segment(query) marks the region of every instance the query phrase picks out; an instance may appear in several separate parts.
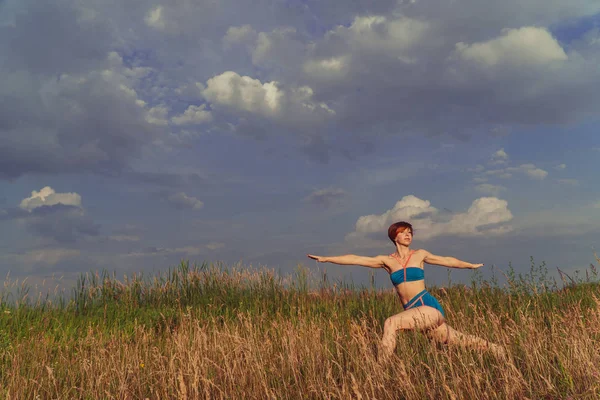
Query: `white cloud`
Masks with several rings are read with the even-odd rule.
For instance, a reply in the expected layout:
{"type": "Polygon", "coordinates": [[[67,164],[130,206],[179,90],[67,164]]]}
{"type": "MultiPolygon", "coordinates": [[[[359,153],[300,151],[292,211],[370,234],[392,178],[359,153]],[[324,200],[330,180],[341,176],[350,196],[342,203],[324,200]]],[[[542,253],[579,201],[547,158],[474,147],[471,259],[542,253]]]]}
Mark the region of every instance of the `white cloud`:
{"type": "Polygon", "coordinates": [[[491,175],[496,176],[500,178],[507,179],[512,177],[514,173],[524,174],[525,175],[532,179],[539,180],[545,179],[549,172],[537,167],[534,164],[528,163],[527,164],[523,164],[517,167],[509,167],[500,169],[490,170],[485,171],[485,175],[491,175]]]}
{"type": "Polygon", "coordinates": [[[401,57],[403,51],[417,45],[422,38],[429,30],[429,25],[427,22],[402,16],[397,18],[390,18],[383,16],[357,16],[349,27],[339,26],[327,35],[331,36],[335,36],[343,38],[352,50],[366,50],[372,52],[387,53],[392,56],[401,57]]]}
{"type": "Polygon", "coordinates": [[[518,167],[514,168],[509,168],[509,170],[513,171],[519,171],[525,174],[531,178],[537,180],[541,180],[545,179],[548,174],[548,172],[539,168],[532,164],[523,164],[518,167]]]}
{"type": "Polygon", "coordinates": [[[20,203],[19,207],[24,210],[31,211],[36,208],[44,206],[50,206],[60,204],[77,207],[81,207],[81,196],[76,193],[56,193],[55,190],[48,186],[47,186],[38,191],[33,190],[31,196],[22,200],[20,203]]]}
{"type": "Polygon", "coordinates": [[[562,163],[564,164],[560,164],[556,166],[555,165],[555,169],[559,170],[563,170],[566,169],[567,165],[566,167],[566,164],[562,163]]]}
{"type": "Polygon", "coordinates": [[[303,68],[305,73],[313,77],[326,78],[343,78],[345,74],[349,71],[351,59],[351,56],[338,56],[336,57],[332,57],[310,60],[304,63],[303,68]]]}
{"type": "Polygon", "coordinates": [[[473,61],[486,66],[493,66],[499,64],[508,64],[517,66],[524,65],[542,65],[549,62],[567,60],[567,56],[558,42],[546,29],[537,27],[524,27],[517,29],[505,29],[502,36],[485,42],[475,43],[470,45],[460,42],[456,44],[456,50],[462,59],[473,61]]]}
{"type": "Polygon", "coordinates": [[[387,228],[393,223],[402,220],[411,222],[415,228],[419,239],[426,240],[437,236],[454,234],[468,236],[498,235],[510,232],[511,226],[504,224],[513,218],[506,201],[493,197],[483,197],[475,200],[466,212],[447,215],[431,205],[429,201],[420,199],[412,195],[404,197],[395,204],[393,208],[380,215],[374,214],[360,217],[356,223],[355,231],[346,236],[347,240],[360,242],[375,234],[379,237],[386,237],[387,228]]]}
{"type": "Polygon", "coordinates": [[[165,22],[163,12],[163,6],[158,6],[148,11],[144,19],[144,20],[147,25],[153,28],[161,30],[165,28],[165,22]]]}
{"type": "Polygon", "coordinates": [[[175,125],[181,125],[200,124],[212,121],[212,116],[211,112],[206,110],[206,106],[207,105],[203,104],[199,106],[190,105],[183,114],[178,115],[173,117],[171,120],[175,125]]]}
{"type": "Polygon", "coordinates": [[[303,114],[313,114],[318,111],[322,114],[335,114],[326,104],[313,101],[313,90],[307,86],[303,86],[286,90],[282,88],[279,82],[273,81],[265,83],[247,76],[241,76],[232,71],[227,71],[208,80],[206,88],[203,92],[204,97],[214,104],[228,107],[236,110],[248,112],[270,118],[292,119],[301,120],[303,114]]]}
{"type": "Polygon", "coordinates": [[[380,68],[377,63],[385,59],[392,59],[392,62],[410,65],[415,64],[418,60],[420,46],[432,37],[430,24],[424,20],[410,18],[405,16],[391,17],[379,15],[370,15],[366,16],[356,16],[350,26],[344,26],[340,25],[326,33],[323,39],[309,46],[308,56],[303,63],[303,70],[306,75],[321,82],[329,82],[347,79],[351,86],[355,85],[354,79],[358,79],[353,75],[368,68],[364,66],[375,62],[374,69],[380,68]]]}
{"type": "Polygon", "coordinates": [[[147,110],[146,116],[146,120],[148,123],[160,126],[166,126],[168,123],[167,114],[168,116],[168,107],[164,106],[157,106],[151,108],[147,110]]]}
{"type": "Polygon", "coordinates": [[[504,179],[508,179],[512,177],[512,173],[509,170],[509,168],[505,169],[501,169],[491,170],[484,171],[486,175],[491,175],[504,179]]]}
{"type": "Polygon", "coordinates": [[[284,94],[278,87],[279,83],[275,81],[262,84],[259,80],[246,76],[241,76],[231,70],[207,80],[207,87],[203,92],[204,97],[208,100],[216,104],[223,105],[242,110],[265,115],[271,115],[275,114],[280,110],[282,101],[284,94]]]}
{"type": "Polygon", "coordinates": [[[167,199],[169,203],[177,208],[198,209],[203,209],[204,203],[195,197],[189,196],[182,192],[180,192],[169,196],[167,199]]]}
{"type": "Polygon", "coordinates": [[[506,163],[508,159],[508,155],[504,150],[504,148],[501,148],[501,149],[497,151],[492,155],[491,159],[491,163],[494,164],[502,164],[506,163]]]}

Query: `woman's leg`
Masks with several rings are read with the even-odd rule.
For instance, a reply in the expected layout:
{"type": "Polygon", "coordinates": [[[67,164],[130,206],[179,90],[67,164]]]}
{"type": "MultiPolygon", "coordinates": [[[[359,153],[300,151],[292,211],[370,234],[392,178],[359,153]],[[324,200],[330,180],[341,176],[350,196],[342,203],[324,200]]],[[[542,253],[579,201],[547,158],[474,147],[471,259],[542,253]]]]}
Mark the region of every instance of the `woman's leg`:
{"type": "Polygon", "coordinates": [[[439,327],[432,329],[427,332],[428,336],[440,342],[478,350],[489,350],[498,356],[502,356],[506,355],[506,351],[503,347],[476,336],[460,332],[450,327],[447,323],[443,323],[439,327]]]}
{"type": "Polygon", "coordinates": [[[381,346],[381,351],[385,357],[390,356],[394,352],[396,345],[397,330],[410,330],[414,329],[421,330],[429,330],[437,327],[444,323],[444,318],[440,311],[434,308],[426,306],[420,306],[397,314],[386,319],[384,325],[384,331],[381,346]]]}

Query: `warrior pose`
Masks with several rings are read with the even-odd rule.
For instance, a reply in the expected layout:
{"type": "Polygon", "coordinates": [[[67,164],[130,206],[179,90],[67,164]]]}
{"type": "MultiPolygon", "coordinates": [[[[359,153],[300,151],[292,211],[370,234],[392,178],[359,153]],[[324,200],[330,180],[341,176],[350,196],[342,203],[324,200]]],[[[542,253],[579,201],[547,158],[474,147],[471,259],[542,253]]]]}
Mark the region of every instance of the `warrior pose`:
{"type": "Polygon", "coordinates": [[[444,311],[439,302],[425,289],[423,264],[425,263],[453,268],[472,269],[480,268],[484,264],[474,264],[462,261],[452,257],[445,257],[434,255],[423,249],[413,250],[409,248],[413,238],[413,229],[411,224],[407,222],[398,222],[391,225],[388,230],[388,236],[395,246],[397,250],[390,255],[381,255],[374,257],[367,257],[352,255],[326,257],[311,255],[307,256],[320,262],[329,262],[342,265],[357,265],[373,268],[382,268],[387,271],[403,305],[404,311],[385,319],[384,330],[381,346],[384,356],[390,356],[395,351],[397,331],[414,329],[426,332],[429,337],[440,342],[478,349],[488,349],[498,355],[504,355],[505,351],[502,347],[475,336],[462,333],[450,327],[446,322],[444,311]]]}

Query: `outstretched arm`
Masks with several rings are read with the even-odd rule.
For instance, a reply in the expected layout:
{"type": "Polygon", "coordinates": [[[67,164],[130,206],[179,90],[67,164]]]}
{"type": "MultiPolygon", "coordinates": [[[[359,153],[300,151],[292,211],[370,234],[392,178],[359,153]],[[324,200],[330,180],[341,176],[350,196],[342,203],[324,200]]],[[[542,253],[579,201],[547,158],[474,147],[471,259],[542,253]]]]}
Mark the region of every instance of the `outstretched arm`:
{"type": "Polygon", "coordinates": [[[308,254],[307,256],[312,259],[316,260],[320,262],[328,262],[343,265],[357,265],[372,268],[381,268],[385,266],[382,256],[370,257],[366,257],[354,255],[347,255],[327,257],[319,256],[308,254]]]}
{"type": "Polygon", "coordinates": [[[457,259],[453,257],[445,257],[434,255],[424,250],[426,254],[423,260],[429,264],[443,266],[451,268],[468,269],[475,269],[480,267],[485,264],[474,264],[462,261],[457,259]]]}

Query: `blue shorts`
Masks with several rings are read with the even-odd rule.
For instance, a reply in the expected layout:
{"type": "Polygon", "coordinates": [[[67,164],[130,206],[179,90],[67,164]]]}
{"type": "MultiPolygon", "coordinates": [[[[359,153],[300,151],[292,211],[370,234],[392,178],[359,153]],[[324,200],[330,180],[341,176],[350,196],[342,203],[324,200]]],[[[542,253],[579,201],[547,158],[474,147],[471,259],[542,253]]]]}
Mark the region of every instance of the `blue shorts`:
{"type": "Polygon", "coordinates": [[[439,302],[426,290],[423,290],[415,296],[404,305],[404,310],[408,310],[416,307],[423,306],[427,306],[432,307],[440,311],[445,319],[445,314],[443,309],[439,302]]]}

